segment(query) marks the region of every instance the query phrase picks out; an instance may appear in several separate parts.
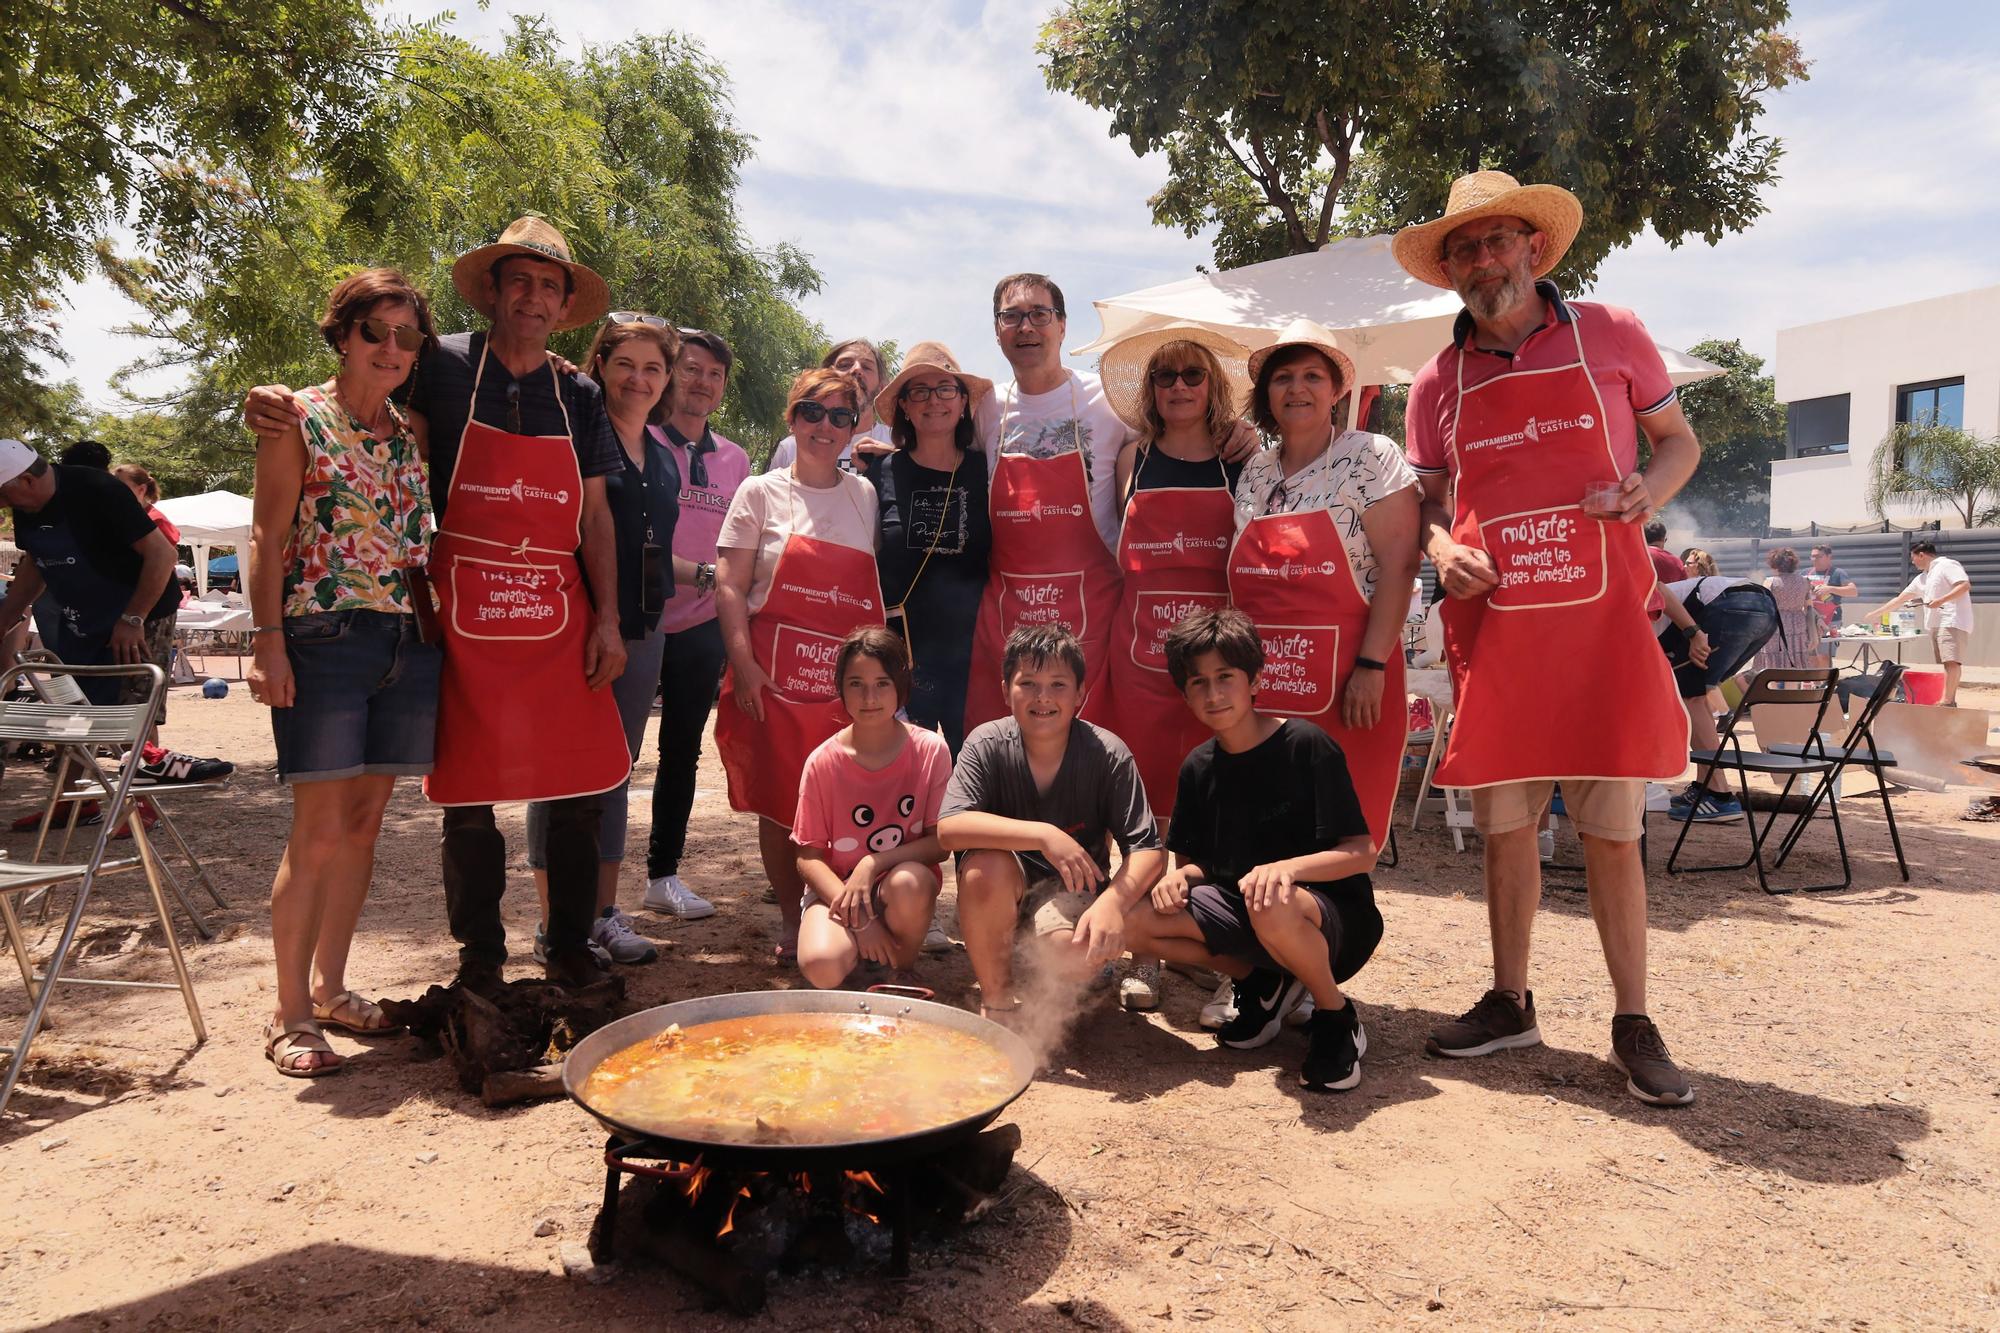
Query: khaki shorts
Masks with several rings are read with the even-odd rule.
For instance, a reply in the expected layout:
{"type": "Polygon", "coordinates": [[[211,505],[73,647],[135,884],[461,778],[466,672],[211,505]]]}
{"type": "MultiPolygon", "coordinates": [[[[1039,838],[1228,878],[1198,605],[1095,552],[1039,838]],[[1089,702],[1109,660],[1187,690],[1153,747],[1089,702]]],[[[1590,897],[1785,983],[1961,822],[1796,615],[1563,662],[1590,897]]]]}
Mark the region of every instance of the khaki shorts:
{"type": "Polygon", "coordinates": [[[1969,630],[1953,627],[1936,627],[1930,633],[1937,663],[1942,664],[1964,662],[1970,635],[1969,630]]]}
{"type": "Polygon", "coordinates": [[[1035,934],[1041,936],[1073,932],[1085,910],[1095,901],[1095,895],[1074,893],[1066,889],[1060,880],[1044,879],[1030,884],[1019,905],[1019,922],[1031,923],[1035,934]]]}
{"type": "MultiPolygon", "coordinates": [[[[1606,780],[1564,779],[1561,783],[1568,818],[1578,832],[1609,841],[1626,842],[1639,840],[1643,832],[1645,782],[1638,780],[1606,780]]],[[[1555,784],[1554,780],[1534,780],[1470,789],[1475,827],[1482,834],[1500,834],[1535,825],[1549,806],[1555,784]]]]}

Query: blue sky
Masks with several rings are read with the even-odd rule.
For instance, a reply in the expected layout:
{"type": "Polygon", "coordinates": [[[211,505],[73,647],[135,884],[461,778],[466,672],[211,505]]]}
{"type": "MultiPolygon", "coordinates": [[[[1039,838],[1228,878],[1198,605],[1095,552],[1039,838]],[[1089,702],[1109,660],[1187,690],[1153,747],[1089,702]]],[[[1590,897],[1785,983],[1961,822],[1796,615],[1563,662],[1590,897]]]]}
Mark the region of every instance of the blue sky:
{"type": "MultiPolygon", "coordinates": [[[[1144,200],[1162,183],[1165,168],[1106,135],[1107,117],[1045,88],[1033,48],[1046,3],[900,0],[830,5],[802,0],[679,0],[645,8],[647,27],[670,26],[697,36],[730,71],[738,122],[760,141],[739,200],[747,233],[761,246],[787,239],[813,255],[826,284],[806,307],[835,337],[943,338],[972,370],[1005,377],[986,312],[993,278],[1018,268],[1047,270],[1063,283],[1072,313],[1068,343],[1081,346],[1098,332],[1089,301],[1186,276],[1211,258],[1203,241],[1152,226],[1144,200]]],[[[1781,327],[2000,282],[1990,209],[2000,194],[2000,6],[1971,3],[1797,3],[1791,27],[1813,63],[1811,80],[1768,98],[1764,128],[1787,141],[1782,181],[1766,195],[1770,213],[1747,233],[1673,250],[1648,235],[1608,261],[1593,296],[1637,309],[1662,341],[1681,346],[1712,336],[1736,337],[1768,357],[1781,327]]],[[[459,3],[456,31],[485,40],[510,27],[513,12],[549,13],[571,43],[616,41],[631,34],[636,7],[621,0],[495,0],[485,9],[459,3]]],[[[105,379],[141,349],[109,332],[130,315],[101,283],[75,289],[67,333],[75,375],[96,403],[117,407],[105,379]]],[[[427,17],[453,6],[398,0],[391,12],[427,17]]]]}

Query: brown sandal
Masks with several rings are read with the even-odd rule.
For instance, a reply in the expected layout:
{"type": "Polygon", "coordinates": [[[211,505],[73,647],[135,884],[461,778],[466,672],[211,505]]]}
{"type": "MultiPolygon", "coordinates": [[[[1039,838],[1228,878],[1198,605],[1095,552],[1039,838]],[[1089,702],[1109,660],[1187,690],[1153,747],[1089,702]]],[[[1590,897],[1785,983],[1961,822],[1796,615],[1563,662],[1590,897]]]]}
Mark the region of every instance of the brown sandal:
{"type": "Polygon", "coordinates": [[[402,1030],[401,1025],[390,1023],[378,1004],[348,990],[323,1004],[315,1002],[313,1008],[315,1019],[319,1024],[332,1027],[357,1036],[377,1036],[402,1030]],[[342,1010],[361,1013],[365,1021],[361,1024],[356,1024],[338,1016],[342,1010]]]}
{"type": "Polygon", "coordinates": [[[280,1027],[269,1022],[265,1026],[265,1055],[281,1075],[297,1078],[313,1078],[339,1073],[346,1063],[327,1043],[317,1024],[305,1020],[280,1027]],[[309,1055],[334,1056],[333,1062],[308,1065],[301,1062],[309,1055]]]}

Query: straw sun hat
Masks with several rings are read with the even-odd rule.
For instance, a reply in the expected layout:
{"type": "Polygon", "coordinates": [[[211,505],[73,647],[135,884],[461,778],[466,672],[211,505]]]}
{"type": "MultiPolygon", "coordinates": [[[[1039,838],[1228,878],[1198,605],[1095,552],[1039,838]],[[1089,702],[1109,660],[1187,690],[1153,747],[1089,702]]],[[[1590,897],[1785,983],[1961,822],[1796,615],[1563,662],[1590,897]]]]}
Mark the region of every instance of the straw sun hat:
{"type": "Polygon", "coordinates": [[[933,341],[920,341],[912,346],[904,358],[897,375],[879,390],[874,403],[876,418],[887,423],[893,423],[899,407],[898,396],[910,377],[920,371],[946,370],[956,376],[966,387],[968,412],[974,410],[982,399],[991,393],[994,387],[992,380],[963,371],[955,356],[944,343],[933,341]]]}
{"type": "Polygon", "coordinates": [[[1268,360],[1279,352],[1292,347],[1310,347],[1326,356],[1334,365],[1340,381],[1338,393],[1343,397],[1353,389],[1356,377],[1356,368],[1351,358],[1339,345],[1334,334],[1318,322],[1305,319],[1295,319],[1283,329],[1275,342],[1252,353],[1248,359],[1247,372],[1253,386],[1268,360]]]}
{"type": "Polygon", "coordinates": [[[1485,217],[1519,217],[1549,238],[1533,276],[1542,278],[1559,264],[1578,233],[1582,220],[1582,206],[1574,195],[1558,186],[1542,184],[1522,185],[1512,175],[1488,169],[1460,177],[1452,184],[1445,214],[1437,220],[1405,227],[1392,238],[1393,257],[1411,276],[1436,287],[1451,289],[1455,287],[1445,268],[1442,249],[1446,237],[1456,228],[1485,217]]]}
{"type": "Polygon", "coordinates": [[[1146,368],[1154,352],[1168,343],[1185,341],[1201,345],[1214,354],[1221,365],[1228,385],[1231,414],[1240,415],[1248,398],[1251,377],[1246,371],[1246,349],[1227,337],[1195,322],[1175,322],[1130,335],[1105,350],[1100,365],[1100,374],[1108,404],[1129,428],[1143,433],[1152,429],[1145,416],[1146,368]]]}
{"type": "Polygon", "coordinates": [[[497,242],[467,252],[453,264],[452,279],[458,294],[479,314],[490,321],[494,314],[488,276],[495,262],[512,255],[523,255],[560,264],[570,275],[575,288],[568,317],[554,327],[557,332],[588,326],[601,319],[610,306],[607,284],[593,270],[572,260],[570,247],[560,231],[543,218],[529,214],[510,223],[497,242]]]}

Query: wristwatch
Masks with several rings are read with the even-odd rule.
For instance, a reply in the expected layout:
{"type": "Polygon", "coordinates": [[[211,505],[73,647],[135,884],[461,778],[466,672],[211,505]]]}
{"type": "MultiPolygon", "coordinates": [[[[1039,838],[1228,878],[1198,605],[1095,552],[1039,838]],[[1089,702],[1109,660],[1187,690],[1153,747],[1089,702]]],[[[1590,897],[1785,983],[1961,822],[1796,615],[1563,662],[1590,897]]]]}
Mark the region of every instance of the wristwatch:
{"type": "Polygon", "coordinates": [[[135,628],[143,628],[144,618],[138,614],[124,613],[119,616],[120,621],[135,628]]]}

